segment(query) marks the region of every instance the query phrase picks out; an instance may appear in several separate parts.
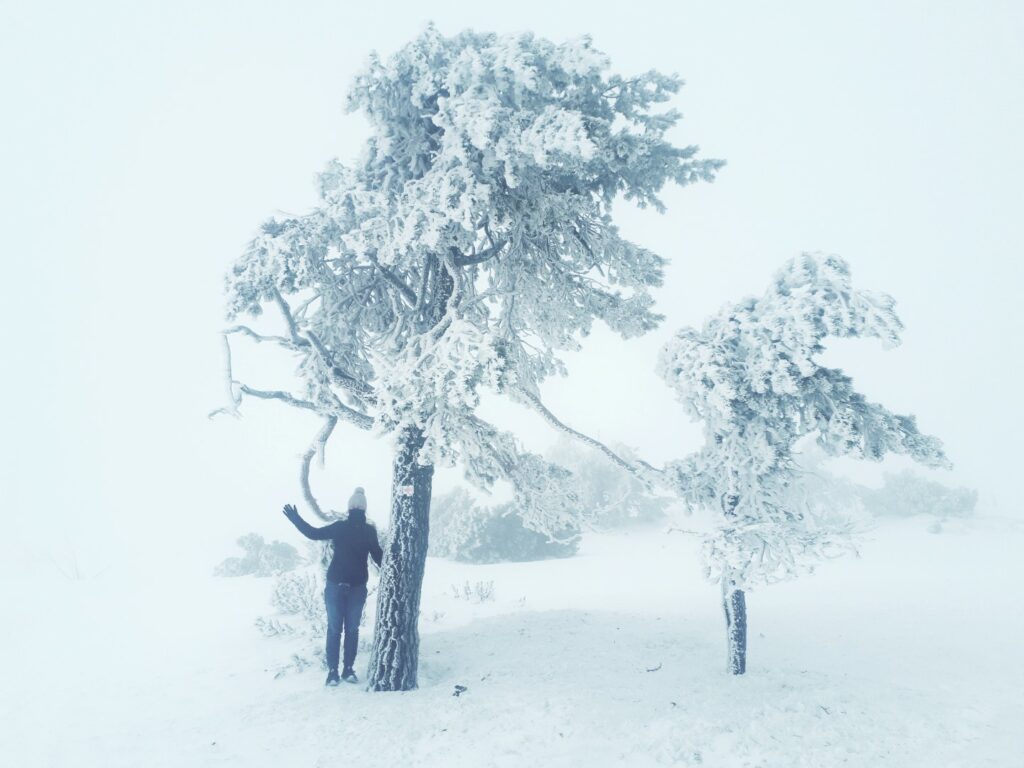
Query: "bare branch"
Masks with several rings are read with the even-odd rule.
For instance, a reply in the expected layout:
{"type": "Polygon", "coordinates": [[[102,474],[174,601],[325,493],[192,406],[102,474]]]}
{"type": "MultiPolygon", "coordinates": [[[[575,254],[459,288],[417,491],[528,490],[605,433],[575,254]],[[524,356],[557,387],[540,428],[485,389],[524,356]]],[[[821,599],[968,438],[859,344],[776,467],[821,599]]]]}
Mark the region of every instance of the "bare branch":
{"type": "Polygon", "coordinates": [[[230,334],[239,333],[247,336],[252,339],[257,343],[261,343],[265,341],[273,342],[286,347],[295,349],[296,345],[293,340],[280,336],[268,336],[257,333],[247,326],[241,325],[237,325],[223,331],[225,335],[230,334]]]}
{"type": "Polygon", "coordinates": [[[240,402],[240,395],[236,395],[234,391],[234,386],[230,343],[226,332],[222,334],[224,354],[224,368],[226,388],[227,392],[229,405],[223,407],[210,412],[207,417],[211,419],[215,416],[224,413],[231,415],[236,418],[240,417],[238,409],[240,402]]]}
{"type": "Polygon", "coordinates": [[[240,384],[239,387],[240,392],[250,396],[265,399],[275,399],[280,400],[292,406],[315,412],[322,410],[312,402],[296,398],[292,395],[286,392],[280,391],[267,391],[254,389],[245,384],[240,384]]]}
{"type": "MultiPolygon", "coordinates": [[[[289,405],[323,415],[326,411],[330,418],[343,418],[361,429],[368,430],[372,428],[374,424],[373,418],[344,404],[335,396],[331,405],[318,405],[310,401],[297,398],[287,392],[276,390],[268,391],[255,389],[245,384],[239,384],[239,393],[253,397],[269,400],[279,400],[289,405]]],[[[235,410],[225,407],[211,412],[208,416],[211,418],[222,413],[238,415],[237,404],[235,410]]]]}
{"type": "Polygon", "coordinates": [[[329,416],[302,458],[300,474],[300,481],[305,499],[315,514],[326,522],[333,522],[332,518],[324,513],[312,492],[309,479],[310,466],[314,457],[319,454],[321,467],[323,463],[325,447],[337,423],[337,417],[329,416]]]}
{"type": "Polygon", "coordinates": [[[240,391],[245,394],[263,399],[275,399],[280,400],[290,405],[334,418],[340,417],[367,431],[373,427],[374,421],[371,417],[347,406],[334,396],[334,403],[327,405],[318,405],[310,401],[300,399],[282,391],[270,391],[256,390],[244,384],[240,384],[240,391]]]}

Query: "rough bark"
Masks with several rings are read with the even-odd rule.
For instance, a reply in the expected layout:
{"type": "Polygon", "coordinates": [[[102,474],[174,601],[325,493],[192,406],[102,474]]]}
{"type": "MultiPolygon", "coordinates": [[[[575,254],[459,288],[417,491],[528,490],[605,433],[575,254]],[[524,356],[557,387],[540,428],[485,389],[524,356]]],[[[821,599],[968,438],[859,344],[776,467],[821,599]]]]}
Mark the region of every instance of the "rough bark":
{"type": "Polygon", "coordinates": [[[747,617],[744,590],[735,588],[728,580],[723,580],[723,606],[725,614],[727,639],[727,668],[730,674],[739,675],[744,674],[746,669],[747,629],[747,617]]]}
{"type": "Polygon", "coordinates": [[[433,465],[419,465],[415,459],[425,439],[419,430],[407,429],[401,436],[399,451],[394,463],[390,530],[383,557],[378,593],[376,627],[367,679],[367,689],[374,691],[401,691],[415,689],[417,684],[419,637],[418,622],[422,585],[428,542],[433,465]],[[405,490],[412,487],[411,496],[405,490]]]}

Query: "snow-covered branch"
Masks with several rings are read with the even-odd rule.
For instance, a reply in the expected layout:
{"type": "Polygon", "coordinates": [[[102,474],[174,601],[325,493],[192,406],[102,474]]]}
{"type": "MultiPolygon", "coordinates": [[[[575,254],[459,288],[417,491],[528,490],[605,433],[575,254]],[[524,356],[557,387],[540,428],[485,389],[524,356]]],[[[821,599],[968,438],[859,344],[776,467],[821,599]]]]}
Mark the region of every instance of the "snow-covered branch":
{"type": "Polygon", "coordinates": [[[517,394],[524,399],[550,424],[563,433],[599,451],[615,464],[631,473],[648,486],[660,481],[663,473],[645,461],[637,460],[635,464],[627,461],[606,445],[598,440],[568,426],[552,413],[537,396],[521,388],[516,390],[517,394]]]}
{"type": "Polygon", "coordinates": [[[337,424],[337,417],[331,416],[326,418],[323,426],[319,431],[316,437],[302,457],[300,476],[300,482],[305,500],[316,515],[327,522],[331,522],[333,518],[325,514],[320,506],[311,489],[309,476],[311,464],[314,456],[319,456],[319,464],[323,467],[326,444],[337,424]]]}
{"type": "Polygon", "coordinates": [[[278,390],[257,390],[245,384],[239,384],[239,391],[246,395],[262,399],[275,400],[279,400],[294,407],[315,412],[319,411],[317,405],[312,402],[295,397],[289,393],[278,390]]]}
{"type": "Polygon", "coordinates": [[[286,322],[292,340],[295,345],[299,347],[305,347],[309,346],[310,342],[299,334],[297,325],[289,306],[279,291],[276,287],[271,291],[275,302],[278,306],[286,322]]]}
{"type": "Polygon", "coordinates": [[[224,358],[224,370],[226,390],[228,405],[210,412],[207,418],[211,418],[222,413],[226,413],[236,418],[240,417],[238,408],[240,404],[240,396],[235,393],[232,366],[232,356],[230,344],[227,333],[223,333],[222,338],[224,358]]]}
{"type": "Polygon", "coordinates": [[[361,398],[373,400],[374,396],[373,388],[365,382],[345,372],[335,363],[334,356],[325,347],[317,335],[312,331],[308,331],[307,335],[313,346],[330,371],[335,382],[339,385],[356,394],[361,398]]]}

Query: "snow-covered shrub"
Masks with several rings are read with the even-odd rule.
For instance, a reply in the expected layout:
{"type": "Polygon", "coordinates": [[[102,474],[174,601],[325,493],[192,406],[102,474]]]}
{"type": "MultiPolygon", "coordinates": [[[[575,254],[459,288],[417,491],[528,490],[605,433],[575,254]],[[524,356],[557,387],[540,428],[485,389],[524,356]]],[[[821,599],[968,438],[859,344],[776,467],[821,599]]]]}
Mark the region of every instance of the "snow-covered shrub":
{"type": "MultiPolygon", "coordinates": [[[[611,462],[599,452],[567,438],[561,438],[545,456],[548,460],[571,471],[573,484],[586,520],[596,528],[610,528],[653,521],[663,518],[673,499],[655,495],[647,490],[642,482],[634,475],[611,462]]],[[[629,463],[636,463],[636,457],[634,450],[623,445],[612,445],[615,452],[629,463]]]]}
{"type": "Polygon", "coordinates": [[[326,630],[326,611],[324,601],[324,570],[318,565],[283,574],[276,580],[270,603],[281,613],[294,617],[301,626],[303,634],[322,635],[326,630]]]}
{"type": "Polygon", "coordinates": [[[276,667],[275,678],[293,672],[300,672],[311,666],[324,666],[326,662],[324,643],[327,621],[324,599],[324,579],[325,571],[322,563],[315,559],[313,563],[303,568],[279,574],[276,578],[271,596],[271,604],[277,611],[276,615],[258,617],[253,624],[266,637],[290,637],[300,639],[299,647],[290,646],[288,659],[276,667]]]}
{"type": "Polygon", "coordinates": [[[512,503],[490,506],[479,505],[468,492],[460,487],[448,493],[436,496],[433,502],[429,552],[432,556],[469,563],[521,562],[571,556],[578,550],[579,530],[565,529],[562,537],[556,539],[527,528],[512,503]]]}
{"type": "Polygon", "coordinates": [[[245,552],[244,556],[227,558],[215,568],[215,575],[231,577],[249,575],[260,577],[272,576],[298,567],[303,559],[294,547],[284,542],[277,541],[267,542],[257,533],[250,533],[238,538],[237,543],[245,552]]]}
{"type": "MultiPolygon", "coordinates": [[[[276,676],[301,671],[308,666],[326,666],[324,643],[327,626],[326,608],[324,599],[325,575],[324,551],[329,555],[330,549],[311,544],[308,566],[279,574],[274,583],[270,601],[277,612],[273,615],[258,617],[254,622],[257,629],[266,637],[292,637],[304,641],[297,650],[292,647],[287,661],[276,668],[276,676]]],[[[372,583],[368,589],[367,599],[360,622],[359,654],[369,649],[373,633],[366,630],[373,619],[373,606],[377,585],[372,583]]]]}
{"type": "Polygon", "coordinates": [[[797,457],[800,470],[800,481],[795,490],[815,500],[828,509],[841,511],[845,516],[859,518],[866,526],[873,517],[910,517],[918,515],[927,515],[942,521],[973,516],[978,499],[978,491],[964,487],[952,487],[935,480],[928,479],[908,468],[898,473],[885,472],[881,487],[872,488],[836,473],[827,466],[829,458],[827,454],[813,444],[808,444],[797,457]]]}
{"type": "Polygon", "coordinates": [[[961,487],[952,487],[924,478],[909,469],[898,473],[885,473],[882,487],[875,489],[862,488],[861,495],[865,508],[874,515],[881,517],[907,517],[917,515],[931,515],[943,520],[951,518],[968,517],[974,513],[978,497],[977,490],[961,487]]]}

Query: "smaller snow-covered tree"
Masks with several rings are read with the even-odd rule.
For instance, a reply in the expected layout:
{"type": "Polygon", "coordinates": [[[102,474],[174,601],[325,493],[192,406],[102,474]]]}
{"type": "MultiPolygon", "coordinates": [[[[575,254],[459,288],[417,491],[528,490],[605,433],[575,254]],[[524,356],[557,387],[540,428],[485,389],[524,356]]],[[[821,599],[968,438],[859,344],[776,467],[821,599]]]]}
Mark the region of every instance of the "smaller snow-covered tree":
{"type": "Polygon", "coordinates": [[[746,589],[790,578],[810,569],[824,557],[840,553],[849,546],[849,527],[834,521],[807,491],[793,453],[797,442],[810,434],[828,455],[878,460],[888,453],[904,454],[928,466],[949,466],[938,439],[920,433],[913,417],[894,414],[858,393],[842,370],[823,367],[817,360],[827,337],[875,337],[888,348],[897,345],[902,327],[890,296],[853,289],[847,262],[835,256],[805,254],[784,265],[765,294],[727,307],[706,321],[702,329],[684,328],[663,348],[658,369],[691,416],[704,422],[704,448],[669,467],[669,480],[689,505],[715,510],[721,523],[704,545],[708,576],[721,584],[727,627],[729,672],[743,674],[746,662],[746,589]]]}

